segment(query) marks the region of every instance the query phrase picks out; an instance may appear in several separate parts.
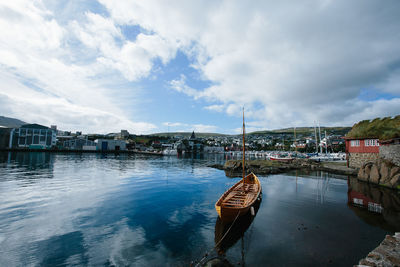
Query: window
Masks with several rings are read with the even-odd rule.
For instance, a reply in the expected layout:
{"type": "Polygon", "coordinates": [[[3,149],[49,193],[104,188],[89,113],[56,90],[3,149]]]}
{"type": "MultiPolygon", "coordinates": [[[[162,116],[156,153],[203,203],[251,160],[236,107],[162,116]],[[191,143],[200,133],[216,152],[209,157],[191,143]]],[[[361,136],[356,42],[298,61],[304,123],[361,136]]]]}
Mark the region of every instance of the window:
{"type": "Polygon", "coordinates": [[[379,140],[377,139],[366,139],[365,141],[364,139],[365,146],[379,146],[379,140]]]}
{"type": "Polygon", "coordinates": [[[19,145],[25,145],[26,140],[25,137],[19,137],[19,145]]]}
{"type": "Polygon", "coordinates": [[[359,146],[360,146],[360,140],[351,140],[350,146],[354,147],[359,146]]]}
{"type": "Polygon", "coordinates": [[[359,205],[363,205],[363,199],[353,198],[353,203],[359,205]]]}
{"type": "Polygon", "coordinates": [[[368,205],[368,210],[374,212],[378,213],[382,213],[383,209],[383,207],[379,204],[371,202],[369,202],[368,205]]]}

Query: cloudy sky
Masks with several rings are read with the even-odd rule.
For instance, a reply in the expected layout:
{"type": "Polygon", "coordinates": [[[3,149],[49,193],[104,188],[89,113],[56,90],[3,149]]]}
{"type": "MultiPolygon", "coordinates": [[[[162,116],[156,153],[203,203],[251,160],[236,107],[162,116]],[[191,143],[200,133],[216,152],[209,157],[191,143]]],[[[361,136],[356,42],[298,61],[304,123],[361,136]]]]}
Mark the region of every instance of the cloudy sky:
{"type": "Polygon", "coordinates": [[[232,133],[241,128],[241,107],[245,106],[248,131],[298,126],[312,126],[315,120],[326,126],[351,125],[360,120],[400,114],[400,1],[359,0],[251,1],[187,1],[114,1],[110,0],[50,1],[13,0],[0,3],[0,115],[47,125],[54,124],[65,130],[105,133],[126,129],[132,133],[145,133],[169,131],[198,131],[232,133]]]}

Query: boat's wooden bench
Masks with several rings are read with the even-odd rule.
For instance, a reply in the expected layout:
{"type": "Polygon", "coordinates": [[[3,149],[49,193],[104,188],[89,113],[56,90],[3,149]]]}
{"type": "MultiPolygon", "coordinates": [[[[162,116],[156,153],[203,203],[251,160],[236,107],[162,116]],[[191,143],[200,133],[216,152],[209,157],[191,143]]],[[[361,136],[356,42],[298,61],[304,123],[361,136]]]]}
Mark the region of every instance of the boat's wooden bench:
{"type": "Polygon", "coordinates": [[[227,207],[238,208],[243,207],[248,203],[252,201],[256,195],[255,194],[258,190],[258,185],[256,184],[240,184],[235,188],[227,195],[225,199],[221,205],[227,207]]]}

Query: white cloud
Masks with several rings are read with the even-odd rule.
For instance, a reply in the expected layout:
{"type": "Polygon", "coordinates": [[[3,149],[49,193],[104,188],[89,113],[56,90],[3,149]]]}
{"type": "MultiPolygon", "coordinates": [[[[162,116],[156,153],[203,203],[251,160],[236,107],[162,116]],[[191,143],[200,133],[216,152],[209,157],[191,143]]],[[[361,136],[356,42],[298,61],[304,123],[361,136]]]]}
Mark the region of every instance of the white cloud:
{"type": "Polygon", "coordinates": [[[0,30],[2,34],[0,38],[0,85],[2,89],[0,95],[1,106],[0,110],[3,114],[30,122],[36,122],[44,124],[58,124],[61,129],[103,133],[123,129],[136,133],[148,132],[156,128],[154,124],[143,122],[135,122],[126,116],[123,106],[135,104],[134,96],[140,93],[137,88],[131,88],[129,92],[118,87],[118,93],[111,87],[121,83],[121,79],[110,71],[110,67],[103,62],[111,62],[111,68],[122,72],[130,80],[146,74],[151,70],[151,60],[161,56],[163,61],[173,56],[162,44],[162,49],[157,50],[158,37],[139,37],[138,46],[147,47],[156,51],[142,58],[137,56],[135,63],[127,48],[134,43],[125,40],[120,30],[111,20],[90,12],[86,12],[86,22],[75,21],[63,26],[57,23],[53,14],[38,2],[11,1],[0,5],[0,30]],[[83,46],[76,46],[76,40],[81,41],[83,46]],[[135,69],[134,64],[142,67],[135,69]],[[122,42],[122,50],[118,42],[122,42]]]}
{"type": "Polygon", "coordinates": [[[186,76],[183,74],[182,73],[179,80],[173,80],[169,82],[170,88],[171,88],[179,92],[183,93],[192,97],[195,99],[197,99],[201,97],[202,96],[201,92],[198,91],[193,88],[192,88],[186,84],[186,76]]]}
{"type": "Polygon", "coordinates": [[[220,112],[224,110],[225,106],[223,105],[209,105],[211,106],[206,106],[205,109],[208,110],[220,112]]]}
{"type": "MultiPolygon", "coordinates": [[[[166,3],[157,1],[102,1],[110,12],[113,19],[123,24],[139,25],[167,40],[173,40],[181,45],[181,49],[195,60],[193,65],[201,72],[204,80],[211,81],[213,85],[203,90],[197,90],[186,85],[185,77],[170,82],[175,90],[197,99],[202,98],[215,103],[206,109],[224,111],[230,115],[237,115],[241,113],[237,107],[245,105],[252,111],[251,118],[264,122],[264,127],[268,128],[289,126],[293,124],[309,124],[316,119],[329,124],[354,123],[350,120],[359,120],[370,114],[367,108],[353,109],[354,105],[369,106],[371,110],[379,110],[379,101],[361,102],[358,98],[361,88],[379,84],[378,92],[391,92],[397,100],[400,93],[398,89],[399,71],[400,37],[397,33],[400,25],[398,18],[400,7],[397,1],[388,1],[383,5],[378,2],[352,1],[326,1],[292,2],[254,1],[249,4],[235,1],[206,2],[200,5],[192,2],[176,1],[166,3]]],[[[387,115],[389,109],[374,116],[387,115]]]]}
{"type": "Polygon", "coordinates": [[[157,73],[155,61],[166,67],[180,50],[189,58],[191,66],[199,72],[197,79],[206,81],[209,86],[200,88],[181,72],[169,81],[170,88],[204,103],[204,110],[223,112],[230,116],[241,116],[241,107],[246,106],[246,117],[257,122],[257,127],[271,128],[308,125],[316,120],[327,125],[351,124],[367,117],[395,115],[398,111],[393,107],[400,99],[400,38],[398,34],[400,5],[397,1],[386,1],[384,5],[376,1],[318,1],[298,2],[254,1],[247,3],[236,1],[141,1],[101,1],[106,12],[83,11],[75,16],[76,7],[70,7],[60,16],[42,2],[22,1],[10,1],[0,4],[0,73],[4,79],[0,81],[4,115],[33,118],[36,112],[42,123],[52,120],[72,128],[72,121],[84,129],[86,124],[91,125],[87,130],[99,131],[109,124],[116,128],[126,123],[132,132],[146,132],[156,127],[152,124],[137,121],[141,114],[133,108],[142,103],[140,85],[132,84],[157,73]],[[384,92],[389,100],[361,99],[359,95],[362,88],[374,88],[378,96],[384,92]],[[139,27],[139,31],[128,39],[123,32],[124,27],[139,27]],[[28,100],[27,95],[36,100],[40,105],[28,100]],[[18,110],[22,106],[31,104],[29,108],[18,110]],[[46,110],[52,111],[46,120],[46,110]],[[5,106],[14,106],[6,112],[5,106]],[[125,111],[126,107],[130,108],[129,115],[125,111]],[[62,17],[63,24],[56,22],[62,17]]]}

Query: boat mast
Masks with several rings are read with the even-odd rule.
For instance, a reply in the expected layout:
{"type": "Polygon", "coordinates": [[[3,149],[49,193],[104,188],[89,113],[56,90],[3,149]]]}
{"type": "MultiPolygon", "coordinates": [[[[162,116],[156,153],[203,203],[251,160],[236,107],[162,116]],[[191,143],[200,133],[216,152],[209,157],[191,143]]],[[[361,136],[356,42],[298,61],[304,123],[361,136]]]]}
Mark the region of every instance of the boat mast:
{"type": "Polygon", "coordinates": [[[316,123],[314,120],[314,127],[315,139],[315,143],[316,153],[318,153],[318,141],[316,127],[316,123]]]}
{"type": "MultiPolygon", "coordinates": [[[[322,141],[321,134],[320,124],[318,121],[319,134],[319,138],[320,142],[322,141]]],[[[322,154],[323,153],[322,148],[320,145],[320,153],[322,154]]]]}
{"type": "Polygon", "coordinates": [[[244,113],[244,106],[243,108],[243,155],[242,159],[243,163],[242,161],[243,177],[243,189],[244,187],[245,181],[244,177],[245,179],[245,130],[244,113]]]}

